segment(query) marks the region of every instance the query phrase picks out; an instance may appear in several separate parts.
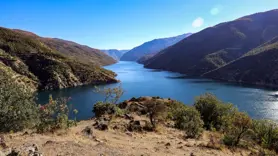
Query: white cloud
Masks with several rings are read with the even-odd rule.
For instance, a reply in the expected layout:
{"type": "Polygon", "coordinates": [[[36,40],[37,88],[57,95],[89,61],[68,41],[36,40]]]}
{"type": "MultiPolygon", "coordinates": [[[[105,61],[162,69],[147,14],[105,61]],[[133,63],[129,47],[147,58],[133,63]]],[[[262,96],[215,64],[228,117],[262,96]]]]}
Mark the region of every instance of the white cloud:
{"type": "Polygon", "coordinates": [[[194,28],[201,27],[204,23],[204,19],[200,17],[196,18],[193,22],[192,25],[194,28]]]}
{"type": "Polygon", "coordinates": [[[220,5],[218,5],[214,7],[210,10],[211,15],[216,15],[220,13],[222,11],[223,7],[220,5]]]}

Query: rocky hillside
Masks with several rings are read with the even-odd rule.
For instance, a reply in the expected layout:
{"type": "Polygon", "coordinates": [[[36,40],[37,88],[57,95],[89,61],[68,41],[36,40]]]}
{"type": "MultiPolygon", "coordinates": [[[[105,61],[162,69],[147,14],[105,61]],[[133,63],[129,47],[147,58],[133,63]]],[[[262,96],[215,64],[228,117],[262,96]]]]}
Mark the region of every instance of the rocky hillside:
{"type": "Polygon", "coordinates": [[[24,34],[41,41],[42,42],[51,48],[54,49],[59,52],[65,54],[65,55],[74,59],[77,59],[82,62],[87,63],[91,63],[101,65],[109,65],[114,63],[117,62],[110,57],[99,50],[83,45],[78,44],[74,42],[60,39],[56,38],[44,38],[30,32],[25,31],[16,29],[14,31],[24,34]]]}
{"type": "Polygon", "coordinates": [[[278,10],[272,10],[266,12],[258,13],[240,18],[233,21],[222,23],[206,29],[194,34],[178,43],[162,51],[149,60],[144,66],[148,68],[160,69],[183,73],[190,75],[195,75],[199,76],[205,73],[225,65],[228,63],[237,59],[253,49],[267,42],[278,35],[278,10]]]}
{"type": "Polygon", "coordinates": [[[175,44],[185,38],[191,35],[191,33],[187,33],[189,34],[185,34],[173,37],[157,39],[144,43],[141,45],[132,49],[123,55],[121,59],[123,61],[136,61],[142,57],[142,56],[151,54],[153,55],[166,48],[175,44]]]}
{"type": "MultiPolygon", "coordinates": [[[[85,52],[83,51],[75,51],[75,49],[81,48],[73,43],[67,45],[68,41],[64,41],[52,43],[45,43],[42,38],[40,38],[33,34],[25,31],[24,33],[4,28],[0,28],[0,68],[1,72],[4,72],[17,82],[25,84],[28,87],[34,90],[38,88],[41,89],[57,89],[70,87],[87,84],[107,83],[112,82],[116,82],[115,75],[113,72],[101,68],[98,64],[109,64],[114,62],[114,60],[104,54],[99,55],[100,59],[102,55],[112,60],[104,61],[98,59],[98,57],[90,57],[99,61],[92,63],[88,61],[81,62],[82,58],[80,54],[85,52]],[[54,45],[61,45],[67,48],[54,47],[54,45]]],[[[84,57],[84,59],[88,59],[88,57],[84,57]]]]}
{"type": "Polygon", "coordinates": [[[119,61],[122,56],[127,52],[130,50],[120,50],[114,49],[110,49],[108,50],[100,50],[102,51],[113,58],[114,59],[118,61],[119,61]]]}
{"type": "Polygon", "coordinates": [[[273,87],[278,87],[278,61],[277,63],[278,57],[278,36],[272,40],[250,51],[243,56],[236,60],[222,67],[212,71],[203,75],[206,77],[235,82],[249,83],[252,84],[268,86],[273,87]]]}

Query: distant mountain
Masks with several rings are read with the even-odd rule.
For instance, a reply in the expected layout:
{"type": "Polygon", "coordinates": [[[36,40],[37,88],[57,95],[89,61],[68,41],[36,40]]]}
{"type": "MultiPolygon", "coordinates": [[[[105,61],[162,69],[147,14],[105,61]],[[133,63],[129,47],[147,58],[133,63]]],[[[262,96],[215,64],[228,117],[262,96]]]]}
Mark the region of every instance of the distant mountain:
{"type": "Polygon", "coordinates": [[[250,51],[243,56],[236,60],[222,67],[212,71],[203,75],[206,77],[222,80],[238,82],[261,85],[265,86],[278,87],[278,36],[270,41],[250,51]]]}
{"type": "Polygon", "coordinates": [[[110,64],[116,62],[110,57],[97,50],[72,42],[59,39],[55,39],[43,38],[29,32],[18,30],[13,30],[0,27],[0,72],[0,76],[8,76],[8,78],[13,80],[13,82],[22,85],[31,90],[42,89],[58,89],[88,84],[93,84],[117,82],[115,78],[115,74],[111,71],[102,68],[98,65],[110,64]]]}
{"type": "MultiPolygon", "coordinates": [[[[269,41],[278,35],[278,10],[273,10],[261,13],[258,13],[240,18],[233,21],[222,23],[210,28],[205,29],[186,38],[171,47],[167,48],[148,60],[144,67],[150,68],[159,69],[183,73],[193,76],[199,76],[203,74],[226,65],[226,64],[239,58],[255,48],[269,41]]],[[[216,79],[218,74],[213,74],[216,79]]],[[[267,55],[271,53],[267,53],[262,55],[267,55]]],[[[259,67],[259,64],[255,65],[259,67]]]]}
{"type": "Polygon", "coordinates": [[[124,54],[130,50],[120,50],[114,49],[110,49],[108,50],[100,50],[102,51],[110,56],[114,59],[118,61],[120,60],[120,59],[123,55],[124,54]]]}
{"type": "Polygon", "coordinates": [[[160,51],[166,48],[175,44],[185,38],[191,35],[191,33],[186,33],[188,34],[185,34],[173,37],[156,39],[152,40],[153,41],[146,42],[139,46],[132,49],[123,55],[121,58],[122,61],[136,61],[138,60],[145,55],[154,55],[160,51]]]}

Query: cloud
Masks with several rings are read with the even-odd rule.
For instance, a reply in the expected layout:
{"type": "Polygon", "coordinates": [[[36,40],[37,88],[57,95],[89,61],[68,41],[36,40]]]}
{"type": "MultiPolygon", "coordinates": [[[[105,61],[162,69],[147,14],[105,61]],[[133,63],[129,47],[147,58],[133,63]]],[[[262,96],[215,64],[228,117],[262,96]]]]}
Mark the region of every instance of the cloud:
{"type": "Polygon", "coordinates": [[[204,23],[204,19],[200,17],[196,18],[193,22],[192,25],[194,28],[201,27],[204,23]]]}
{"type": "Polygon", "coordinates": [[[216,15],[220,13],[222,11],[223,7],[220,5],[218,5],[214,7],[210,10],[211,15],[216,15]]]}

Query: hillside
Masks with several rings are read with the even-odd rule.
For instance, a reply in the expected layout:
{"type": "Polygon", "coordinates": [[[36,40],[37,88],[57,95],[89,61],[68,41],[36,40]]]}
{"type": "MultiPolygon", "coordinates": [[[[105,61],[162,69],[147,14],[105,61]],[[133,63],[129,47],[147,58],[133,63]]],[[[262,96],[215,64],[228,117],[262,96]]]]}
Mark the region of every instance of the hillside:
{"type": "MultiPolygon", "coordinates": [[[[78,52],[73,50],[71,54],[65,54],[57,49],[49,46],[42,41],[42,39],[31,33],[25,31],[24,33],[4,28],[0,28],[0,68],[1,72],[4,72],[17,82],[21,83],[33,90],[40,89],[57,89],[70,87],[87,84],[94,84],[103,83],[116,82],[115,75],[113,72],[106,70],[95,64],[104,64],[104,60],[97,63],[81,62],[81,55],[77,55],[80,59],[76,59],[77,57],[72,57],[71,55],[78,52]]],[[[93,58],[97,61],[99,59],[93,58]]],[[[109,64],[113,62],[108,61],[109,64]]],[[[62,45],[66,46],[68,45],[64,44],[62,45]]],[[[107,56],[108,58],[113,59],[107,56]]]]}
{"type": "Polygon", "coordinates": [[[136,61],[145,55],[153,54],[153,55],[166,48],[175,44],[185,38],[191,35],[191,33],[187,33],[189,34],[185,34],[173,37],[157,39],[151,40],[153,41],[146,42],[139,46],[132,49],[126,53],[122,56],[121,61],[136,61]]]}
{"type": "Polygon", "coordinates": [[[114,63],[117,62],[107,55],[103,54],[100,50],[96,49],[70,41],[60,39],[56,38],[44,38],[36,35],[36,34],[26,31],[15,29],[14,31],[24,34],[37,39],[39,40],[51,48],[56,50],[74,59],[77,59],[82,62],[87,63],[91,63],[101,65],[109,65],[114,63]]]}
{"type": "Polygon", "coordinates": [[[162,51],[149,60],[144,66],[148,68],[160,69],[177,72],[184,73],[188,75],[192,75],[199,76],[205,73],[220,67],[240,57],[248,52],[278,35],[278,10],[273,10],[266,12],[258,13],[240,18],[233,21],[222,23],[206,29],[194,34],[178,43],[162,51]]]}
{"type": "Polygon", "coordinates": [[[242,57],[222,67],[205,74],[204,73],[204,77],[214,78],[217,79],[235,82],[239,82],[252,84],[268,86],[273,87],[278,87],[278,61],[277,63],[278,57],[278,36],[272,40],[252,50],[247,53],[242,57]]]}
{"type": "Polygon", "coordinates": [[[110,49],[108,50],[100,50],[102,51],[114,59],[118,61],[119,61],[122,56],[127,52],[130,50],[120,50],[114,49],[110,49]]]}

